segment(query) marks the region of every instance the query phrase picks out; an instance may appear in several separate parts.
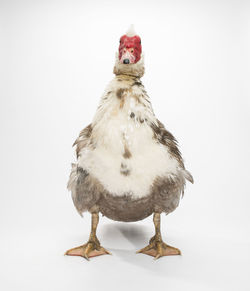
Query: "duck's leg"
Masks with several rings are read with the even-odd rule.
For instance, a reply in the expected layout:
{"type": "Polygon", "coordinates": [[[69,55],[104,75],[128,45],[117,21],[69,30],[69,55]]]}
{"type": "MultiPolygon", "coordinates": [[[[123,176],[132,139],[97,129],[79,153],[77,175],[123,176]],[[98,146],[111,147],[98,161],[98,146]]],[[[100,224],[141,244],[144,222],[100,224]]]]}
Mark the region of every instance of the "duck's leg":
{"type": "Polygon", "coordinates": [[[153,220],[155,228],[155,235],[150,239],[149,244],[149,245],[142,249],[136,252],[138,253],[142,253],[153,256],[156,260],[157,259],[162,256],[175,255],[181,255],[181,251],[178,249],[168,245],[163,242],[162,240],[160,228],[160,213],[154,213],[153,220]]]}
{"type": "Polygon", "coordinates": [[[98,212],[93,212],[92,215],[91,227],[91,231],[88,242],[83,245],[71,249],[67,251],[66,251],[65,255],[76,256],[81,256],[89,260],[90,257],[93,257],[105,254],[111,254],[110,252],[103,248],[100,244],[99,240],[97,239],[96,232],[97,227],[99,220],[99,216],[98,212]]]}

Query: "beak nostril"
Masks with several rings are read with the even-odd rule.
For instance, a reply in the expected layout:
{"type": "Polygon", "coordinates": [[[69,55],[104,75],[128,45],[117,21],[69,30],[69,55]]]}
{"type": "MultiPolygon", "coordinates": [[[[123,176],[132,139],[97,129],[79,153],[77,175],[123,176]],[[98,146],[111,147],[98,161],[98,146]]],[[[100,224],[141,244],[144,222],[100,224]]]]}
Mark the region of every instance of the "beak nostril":
{"type": "Polygon", "coordinates": [[[124,59],[123,62],[125,64],[129,64],[130,63],[129,59],[124,59]]]}

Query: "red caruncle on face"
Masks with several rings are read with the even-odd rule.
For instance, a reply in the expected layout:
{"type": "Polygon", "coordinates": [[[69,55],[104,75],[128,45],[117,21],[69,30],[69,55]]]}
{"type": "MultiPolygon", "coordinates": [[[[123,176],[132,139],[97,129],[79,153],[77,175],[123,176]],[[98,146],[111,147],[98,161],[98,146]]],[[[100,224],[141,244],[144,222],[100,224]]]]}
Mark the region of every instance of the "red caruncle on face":
{"type": "Polygon", "coordinates": [[[127,36],[128,35],[124,35],[120,38],[119,55],[119,59],[121,63],[128,64],[132,64],[136,63],[140,60],[141,56],[141,50],[142,52],[141,45],[141,41],[140,37],[136,35],[131,37],[127,36]]]}

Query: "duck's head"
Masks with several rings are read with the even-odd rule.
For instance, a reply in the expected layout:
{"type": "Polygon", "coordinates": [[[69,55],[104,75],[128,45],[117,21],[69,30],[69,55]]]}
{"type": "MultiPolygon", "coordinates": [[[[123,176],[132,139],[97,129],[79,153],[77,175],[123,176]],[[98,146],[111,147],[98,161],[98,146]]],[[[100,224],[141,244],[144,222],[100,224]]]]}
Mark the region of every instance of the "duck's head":
{"type": "Polygon", "coordinates": [[[139,36],[135,33],[133,25],[132,24],[127,32],[127,33],[120,38],[119,53],[119,61],[124,64],[134,64],[138,62],[141,58],[142,47],[141,46],[141,40],[139,36]]]}

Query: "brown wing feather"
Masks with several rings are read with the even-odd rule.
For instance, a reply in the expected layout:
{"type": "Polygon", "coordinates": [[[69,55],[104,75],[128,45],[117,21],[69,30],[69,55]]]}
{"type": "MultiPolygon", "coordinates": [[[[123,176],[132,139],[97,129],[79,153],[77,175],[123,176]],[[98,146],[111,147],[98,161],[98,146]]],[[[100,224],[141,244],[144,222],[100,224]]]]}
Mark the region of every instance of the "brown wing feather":
{"type": "Polygon", "coordinates": [[[80,133],[78,138],[75,141],[73,145],[74,147],[76,144],[76,153],[78,159],[79,155],[79,154],[82,148],[83,148],[88,144],[90,143],[90,139],[92,131],[92,126],[90,123],[88,126],[83,129],[80,133]]]}
{"type": "Polygon", "coordinates": [[[167,131],[162,123],[157,119],[157,124],[155,124],[151,123],[150,125],[152,129],[154,134],[154,138],[159,142],[165,146],[167,146],[171,155],[173,155],[179,162],[181,167],[184,169],[184,165],[180,150],[179,151],[178,144],[178,143],[174,136],[168,131],[167,131]]]}

